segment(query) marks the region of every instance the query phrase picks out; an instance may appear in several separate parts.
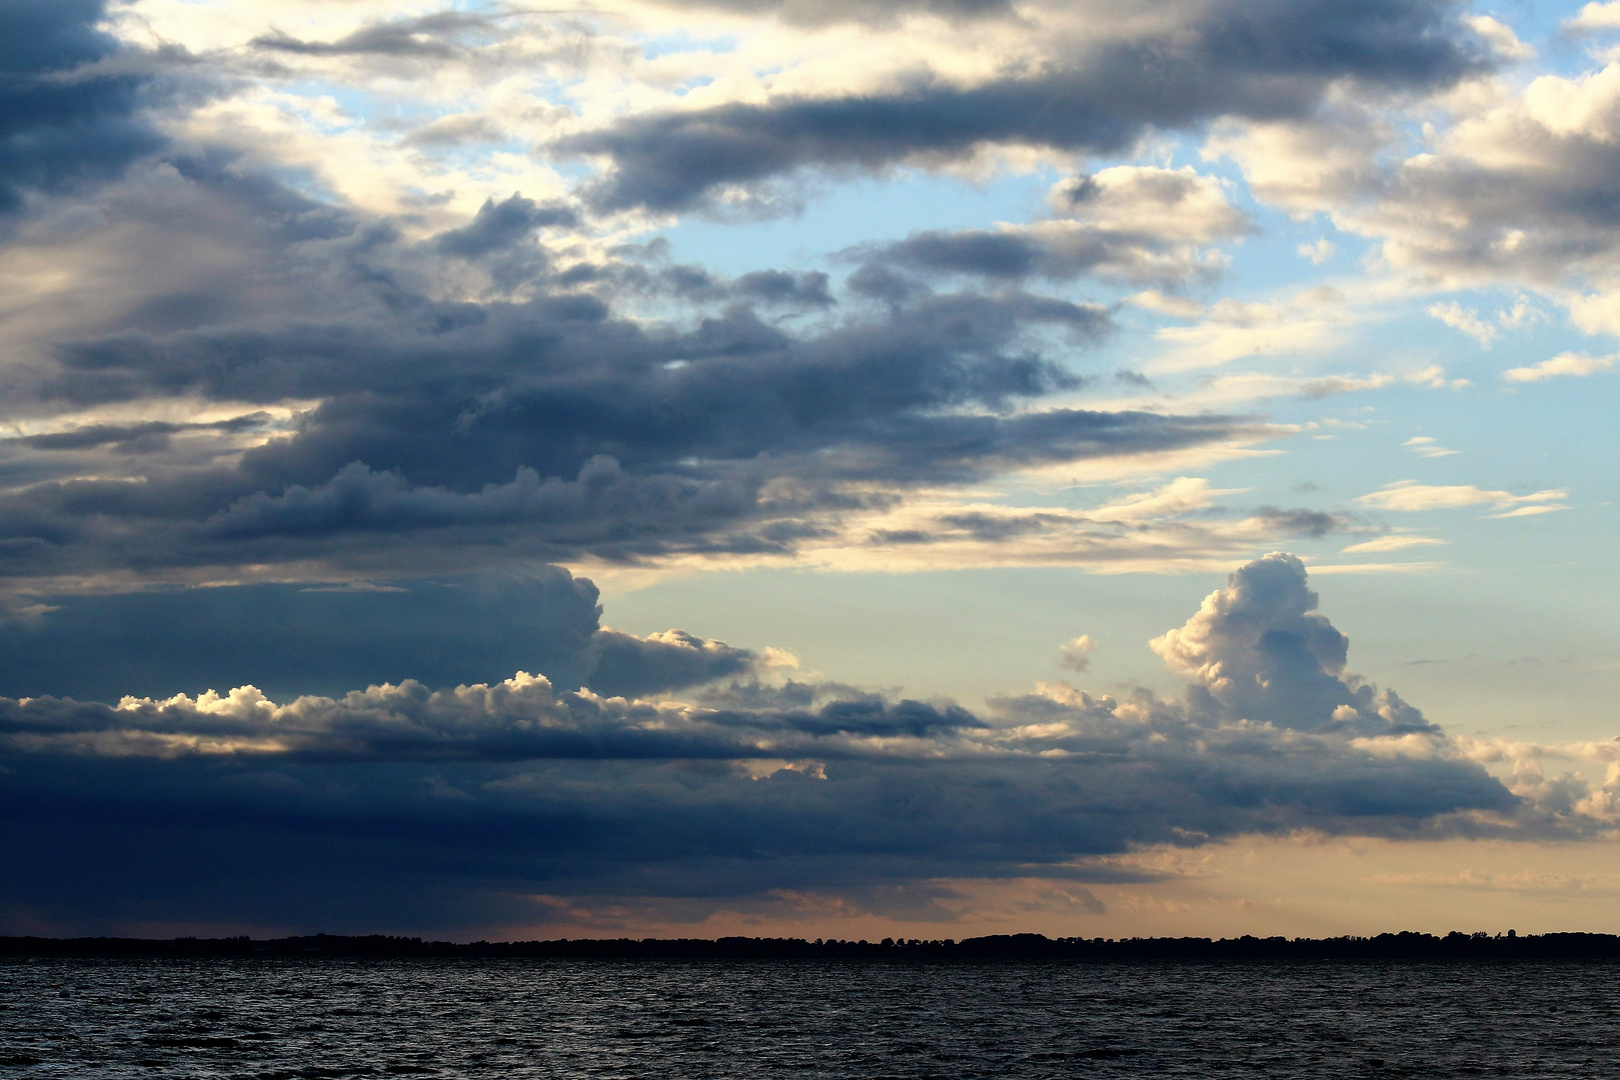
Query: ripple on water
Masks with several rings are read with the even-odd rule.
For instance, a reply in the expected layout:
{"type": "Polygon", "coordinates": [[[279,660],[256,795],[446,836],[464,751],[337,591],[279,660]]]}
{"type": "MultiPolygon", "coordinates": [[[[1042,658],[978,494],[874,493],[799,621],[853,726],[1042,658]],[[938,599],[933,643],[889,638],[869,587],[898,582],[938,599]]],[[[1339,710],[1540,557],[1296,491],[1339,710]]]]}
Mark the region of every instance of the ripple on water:
{"type": "Polygon", "coordinates": [[[1082,1076],[1464,1077],[1481,1076],[1590,1077],[1609,1072],[1617,1055],[1620,986],[1610,965],[1518,965],[1494,967],[1420,965],[1203,966],[894,965],[877,963],[506,960],[209,959],[0,961],[0,1077],[231,1077],[273,1080],[325,1077],[757,1077],[1030,1078],[1082,1076]]]}

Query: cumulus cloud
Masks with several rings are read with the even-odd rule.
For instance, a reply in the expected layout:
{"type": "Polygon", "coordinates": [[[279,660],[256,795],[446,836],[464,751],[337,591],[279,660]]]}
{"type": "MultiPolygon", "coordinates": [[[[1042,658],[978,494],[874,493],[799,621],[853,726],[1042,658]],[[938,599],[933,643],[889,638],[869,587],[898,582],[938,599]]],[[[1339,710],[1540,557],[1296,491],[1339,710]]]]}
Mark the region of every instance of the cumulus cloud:
{"type": "Polygon", "coordinates": [[[1567,30],[1573,32],[1586,32],[1610,30],[1620,28],[1620,3],[1593,0],[1582,7],[1578,13],[1566,21],[1564,25],[1567,30]]]}
{"type": "MultiPolygon", "coordinates": [[[[828,684],[736,682],[701,705],[562,692],[540,674],[434,691],[413,681],[279,704],[248,685],[223,694],[123,698],[115,706],[44,697],[0,699],[0,811],[8,853],[27,837],[51,834],[75,860],[106,853],[109,836],[179,872],[120,884],[128,903],[178,903],[182,918],[218,872],[236,875],[228,918],[300,918],[281,890],[252,887],[271,878],[353,895],[357,919],[375,913],[383,882],[418,884],[436,898],[429,919],[462,925],[523,894],[685,896],[703,906],[783,888],[902,887],[944,877],[1086,876],[1085,859],[1146,843],[1194,844],[1243,833],[1286,833],[1300,828],[1395,836],[1508,831],[1525,804],[1397,696],[1346,673],[1347,640],[1319,612],[1300,560],[1279,553],[1241,568],[1187,623],[1153,644],[1188,685],[1184,699],[1094,696],[1063,683],[995,700],[982,716],[947,702],[903,701],[828,684]],[[271,843],[278,855],[169,862],[171,848],[217,852],[207,829],[225,818],[239,851],[271,843]]],[[[87,902],[61,859],[35,855],[38,872],[5,879],[5,899],[71,914],[87,902]]],[[[670,654],[715,651],[687,635],[665,634],[638,645],[670,654]]],[[[117,880],[128,860],[114,856],[97,880],[117,880]]]]}
{"type": "Polygon", "coordinates": [[[251,682],[269,694],[290,699],[309,694],[340,694],[353,687],[415,679],[440,686],[492,681],[515,669],[543,670],[561,690],[588,687],[608,695],[648,696],[749,673],[765,662],[759,653],[676,630],[640,637],[601,626],[597,587],[557,566],[343,585],[269,584],[50,595],[31,613],[0,620],[0,694],[114,700],[126,695],[163,698],[204,686],[233,687],[251,682]]]}
{"type": "Polygon", "coordinates": [[[1095,646],[1089,635],[1083,634],[1059,646],[1059,665],[1082,674],[1089,668],[1091,655],[1095,646]]]}
{"type": "MultiPolygon", "coordinates": [[[[1578,324],[1589,330],[1605,326],[1608,282],[1614,277],[1618,236],[1614,214],[1615,139],[1612,120],[1620,87],[1620,68],[1611,65],[1574,76],[1540,75],[1519,91],[1503,87],[1458,102],[1455,121],[1435,134],[1430,147],[1364,182],[1359,193],[1368,197],[1364,205],[1341,204],[1337,217],[1342,226],[1380,240],[1383,258],[1395,268],[1417,270],[1447,283],[1530,283],[1546,291],[1600,288],[1583,303],[1568,301],[1578,324]]],[[[1431,308],[1431,313],[1486,344],[1499,332],[1476,313],[1449,301],[1431,308]]]]}
{"type": "Polygon", "coordinates": [[[676,555],[793,553],[804,540],[838,530],[839,515],[890,506],[915,487],[978,480],[1012,469],[1201,446],[1261,430],[1247,419],[1040,407],[1041,399],[1081,385],[1071,367],[1041,355],[1038,334],[1086,347],[1111,328],[1104,308],[1014,290],[926,295],[793,331],[755,310],[833,310],[824,276],[761,270],[715,286],[725,306],[685,325],[653,323],[614,311],[614,297],[563,289],[516,300],[446,301],[408,287],[422,257],[487,260],[562,213],[518,196],[487,204],[474,221],[420,245],[316,214],[309,201],[225,167],[196,170],[184,185],[288,216],[294,234],[258,238],[282,259],[278,279],[312,279],[283,300],[312,310],[215,321],[204,304],[177,326],[143,318],[105,335],[59,342],[34,370],[34,408],[79,411],[177,397],[279,410],[280,419],[249,440],[235,428],[210,458],[188,442],[188,458],[154,453],[106,472],[67,456],[68,442],[106,435],[110,446],[159,445],[166,430],[85,426],[0,444],[0,465],[14,475],[0,527],[9,544],[0,571],[14,580],[67,575],[139,560],[154,577],[190,566],[321,564],[371,576],[446,572],[459,558],[652,559],[676,555]],[[320,290],[331,274],[345,285],[320,290]]]}
{"type": "MultiPolygon", "coordinates": [[[[1390,132],[1379,111],[1489,75],[1521,52],[1506,28],[1442,0],[1154,0],[1137,6],[906,0],[868,4],[730,0],[664,4],[758,17],[712,83],[634,36],[672,16],[650,4],[587,16],[504,8],[406,13],[324,4],[286,33],[244,18],[219,42],[186,10],[157,12],[149,35],[91,0],[11,4],[0,16],[0,337],[8,409],[0,465],[0,861],[31,872],[0,877],[0,910],[293,923],[311,917],[375,929],[378,913],[445,928],[548,917],[530,896],[685,898],[691,911],[780,889],[931,895],[942,879],[1111,874],[1092,859],[1132,848],[1301,829],[1397,836],[1587,829],[1607,794],[1520,766],[1464,746],[1347,668],[1347,640],[1318,612],[1299,560],[1279,555],[1243,567],[1193,618],[1154,643],[1187,692],[1093,695],[1059,682],[971,709],[791,675],[770,654],[676,630],[640,636],[603,626],[594,585],[548,563],[653,567],[781,562],[849,569],[1017,565],[1224,570],[1289,537],[1356,531],[1341,515],[1234,501],[1246,493],[1189,475],[1052,506],[999,498],[998,483],[1096,466],[1176,477],[1180,460],[1236,453],[1279,431],[1250,416],[1085,405],[1089,352],[1118,330],[1113,308],[1081,298],[1080,279],[1139,290],[1130,303],[1195,324],[1162,328],[1154,374],[1333,344],[1346,297],[1325,287],[1272,303],[1195,299],[1254,225],[1229,183],[1187,167],[1084,164],[1168,133],[1214,131],[1208,151],[1242,161],[1254,192],[1303,215],[1351,191],[1368,204],[1334,225],[1390,237],[1385,257],[1433,269],[1473,223],[1574,215],[1565,237],[1601,234],[1604,79],[1567,80],[1475,108],[1433,164],[1381,165],[1390,132]],[[707,268],[671,262],[672,245],[639,232],[689,209],[784,206],[799,179],[1014,160],[1067,174],[1034,222],[929,230],[852,250],[860,264],[843,283],[809,265],[707,268]],[[1534,146],[1597,162],[1567,208],[1498,154],[1522,121],[1534,146]],[[785,37],[856,50],[778,70],[768,57],[785,37]],[[323,87],[384,79],[397,109],[380,111],[323,87]],[[862,72],[863,59],[916,34],[925,43],[862,72]],[[561,150],[602,166],[556,165],[561,150]]],[[[1563,495],[1397,484],[1362,499],[1364,509],[1484,506],[1509,517],[1560,508],[1563,495]]],[[[1325,394],[1400,381],[1299,375],[1288,391],[1325,394]]],[[[1605,320],[1601,274],[1572,308],[1586,327],[1605,320]]],[[[1350,549],[1388,552],[1436,540],[1393,534],[1350,549]]],[[[1090,636],[1063,646],[1064,666],[1085,670],[1090,636]]],[[[1432,368],[1407,381],[1451,385],[1432,368]]]]}
{"type": "Polygon", "coordinates": [[[1294,555],[1272,554],[1235,572],[1227,586],[1206,598],[1199,612],[1183,626],[1154,639],[1151,645],[1172,671],[1191,681],[1193,704],[1225,719],[1259,721],[1287,728],[1376,732],[1380,734],[1430,733],[1437,730],[1391,691],[1381,692],[1344,673],[1349,640],[1316,610],[1318,596],[1307,587],[1304,566],[1294,555]]]}

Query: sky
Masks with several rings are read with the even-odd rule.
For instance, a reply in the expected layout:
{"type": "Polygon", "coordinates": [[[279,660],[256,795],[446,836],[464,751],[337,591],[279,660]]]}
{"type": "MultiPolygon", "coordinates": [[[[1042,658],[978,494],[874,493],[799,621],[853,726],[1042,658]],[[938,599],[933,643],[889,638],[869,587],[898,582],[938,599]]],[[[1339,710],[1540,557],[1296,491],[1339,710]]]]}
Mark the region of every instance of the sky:
{"type": "Polygon", "coordinates": [[[0,934],[389,932],[467,939],[627,936],[1323,935],[1404,930],[1620,931],[1620,619],[1613,408],[1620,362],[1620,3],[1266,0],[614,0],[544,6],[413,0],[9,0],[0,6],[0,866],[0,934]]]}

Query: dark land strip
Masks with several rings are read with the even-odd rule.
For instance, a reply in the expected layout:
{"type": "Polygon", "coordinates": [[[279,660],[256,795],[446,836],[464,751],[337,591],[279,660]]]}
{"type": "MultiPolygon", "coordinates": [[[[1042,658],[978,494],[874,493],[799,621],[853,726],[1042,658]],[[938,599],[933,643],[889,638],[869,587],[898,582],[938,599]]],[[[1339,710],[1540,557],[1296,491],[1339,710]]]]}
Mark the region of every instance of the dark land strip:
{"type": "Polygon", "coordinates": [[[890,962],[1223,963],[1418,962],[1423,963],[1620,962],[1620,936],[1594,933],[1498,934],[1452,932],[1442,936],[1407,931],[1367,937],[1299,938],[1241,936],[1237,938],[1049,938],[1039,934],[994,935],[963,940],[884,939],[880,942],[817,939],[726,937],[715,939],[565,939],[538,941],[456,943],[387,935],[316,935],[257,940],[246,937],[176,939],[0,937],[0,957],[23,958],[72,957],[97,958],[142,957],[526,958],[642,960],[848,960],[890,962]]]}

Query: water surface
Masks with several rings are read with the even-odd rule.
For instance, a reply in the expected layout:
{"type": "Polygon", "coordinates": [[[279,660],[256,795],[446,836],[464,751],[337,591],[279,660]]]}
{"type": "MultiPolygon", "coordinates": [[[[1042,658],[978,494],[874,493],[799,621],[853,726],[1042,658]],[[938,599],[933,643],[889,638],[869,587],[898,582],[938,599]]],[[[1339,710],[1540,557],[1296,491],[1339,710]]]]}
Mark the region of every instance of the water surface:
{"type": "Polygon", "coordinates": [[[0,961],[0,1078],[547,1077],[633,1078],[826,1077],[896,1078],[1186,1076],[1358,1077],[1595,1077],[1620,1073],[1620,967],[1576,964],[1093,965],[786,962],[209,958],[0,961]]]}

